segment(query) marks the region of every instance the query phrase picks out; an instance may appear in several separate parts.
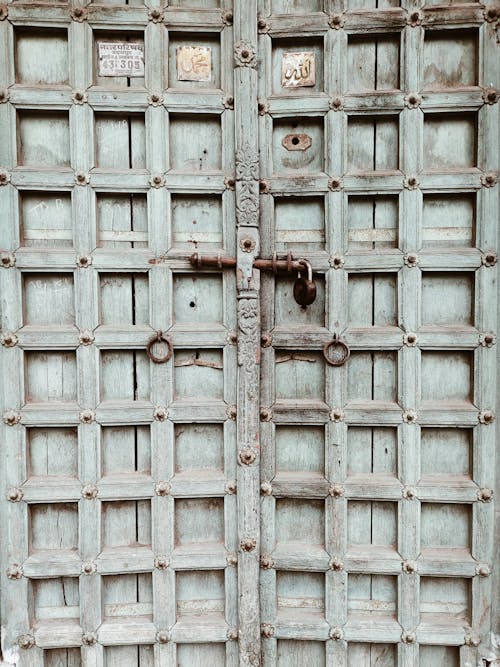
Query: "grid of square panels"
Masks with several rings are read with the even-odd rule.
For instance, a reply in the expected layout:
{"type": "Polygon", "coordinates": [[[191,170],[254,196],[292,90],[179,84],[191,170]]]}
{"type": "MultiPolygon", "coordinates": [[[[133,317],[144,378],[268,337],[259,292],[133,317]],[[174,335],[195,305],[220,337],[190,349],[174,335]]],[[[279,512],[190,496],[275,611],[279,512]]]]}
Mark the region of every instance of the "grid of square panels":
{"type": "MultiPolygon", "coordinates": [[[[193,251],[234,253],[234,194],[230,180],[234,173],[231,3],[192,3],[147,9],[142,3],[47,7],[38,13],[30,3],[11,4],[5,25],[7,55],[1,83],[9,87],[9,102],[0,109],[14,139],[2,147],[0,164],[10,172],[10,182],[0,193],[10,215],[6,237],[16,264],[1,279],[13,302],[3,314],[2,330],[12,331],[18,344],[5,350],[4,367],[13,379],[13,391],[5,407],[21,418],[21,424],[4,425],[9,464],[3,473],[6,487],[19,490],[20,502],[8,503],[5,524],[21,526],[3,560],[12,575],[5,598],[23,601],[9,618],[8,643],[36,643],[20,655],[29,665],[192,665],[203,657],[220,665],[237,663],[236,628],[236,428],[232,407],[236,401],[235,288],[233,276],[207,272],[196,276],[186,258],[193,251]],[[164,332],[174,347],[170,362],[158,365],[147,358],[145,346],[158,330],[164,332]],[[114,56],[103,66],[101,44],[110,52],[125,48],[126,58],[114,56]],[[132,51],[140,54],[139,75],[133,70],[132,51]]],[[[152,352],[166,352],[159,344],[152,352]]]]}
{"type": "Polygon", "coordinates": [[[465,665],[475,661],[477,637],[487,637],[489,622],[477,610],[488,607],[492,546],[481,527],[492,520],[491,495],[494,474],[486,462],[494,456],[493,404],[495,307],[494,303],[496,202],[487,175],[495,168],[482,143],[494,140],[498,106],[487,102],[493,30],[473,3],[452,9],[421,3],[296,3],[279,1],[261,4],[260,45],[261,176],[268,182],[261,198],[262,245],[266,255],[291,253],[311,260],[317,287],[317,301],[303,309],[293,301],[293,279],[271,276],[262,277],[262,327],[272,345],[263,350],[262,401],[262,517],[261,606],[264,664],[465,665]],[[337,369],[326,364],[321,349],[337,333],[352,349],[348,362],[337,369]],[[315,77],[308,79],[307,59],[314,59],[315,77]]]}

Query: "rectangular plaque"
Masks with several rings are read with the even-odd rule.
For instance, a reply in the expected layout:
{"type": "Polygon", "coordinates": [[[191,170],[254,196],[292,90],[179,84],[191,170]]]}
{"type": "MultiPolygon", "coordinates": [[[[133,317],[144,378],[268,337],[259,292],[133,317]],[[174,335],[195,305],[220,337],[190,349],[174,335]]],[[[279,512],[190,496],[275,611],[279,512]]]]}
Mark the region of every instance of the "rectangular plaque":
{"type": "Polygon", "coordinates": [[[125,42],[98,42],[99,64],[99,76],[104,77],[144,77],[144,44],[125,42]]]}
{"type": "Polygon", "coordinates": [[[209,82],[211,79],[211,47],[189,46],[181,46],[177,48],[177,76],[179,81],[188,81],[209,82]]]}
{"type": "Polygon", "coordinates": [[[302,87],[315,85],[315,57],[313,52],[289,52],[282,55],[282,64],[281,81],[282,87],[302,87]]]}

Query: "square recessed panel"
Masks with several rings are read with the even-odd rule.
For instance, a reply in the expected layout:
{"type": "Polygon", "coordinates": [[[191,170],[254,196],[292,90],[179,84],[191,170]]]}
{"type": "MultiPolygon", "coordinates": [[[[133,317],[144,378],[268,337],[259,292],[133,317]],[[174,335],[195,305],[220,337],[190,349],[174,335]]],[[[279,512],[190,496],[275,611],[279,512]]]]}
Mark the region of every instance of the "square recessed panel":
{"type": "Polygon", "coordinates": [[[95,130],[96,166],[100,168],[117,170],[142,169],[146,168],[146,144],[145,121],[144,114],[95,113],[95,130]]]}
{"type": "Polygon", "coordinates": [[[396,547],[397,541],[398,508],[397,503],[390,502],[348,501],[347,522],[348,546],[373,546],[396,547]]]}
{"type": "Polygon", "coordinates": [[[43,111],[33,111],[23,110],[18,112],[18,166],[45,168],[70,167],[70,145],[69,112],[53,111],[49,112],[43,111]]]}
{"type": "Polygon", "coordinates": [[[282,119],[274,121],[272,145],[273,174],[291,174],[316,173],[324,171],[323,129],[324,122],[322,118],[313,118],[302,117],[291,119],[282,119]]]}
{"type": "Polygon", "coordinates": [[[429,171],[437,171],[441,169],[452,170],[476,167],[477,161],[477,146],[476,142],[477,124],[476,113],[460,113],[424,114],[424,153],[423,160],[425,169],[429,171]]]}
{"type": "Polygon", "coordinates": [[[100,31],[94,31],[94,84],[110,88],[121,87],[144,87],[145,56],[144,47],[144,33],[127,31],[112,32],[100,31]]]}
{"type": "Polygon", "coordinates": [[[197,664],[201,667],[205,665],[222,666],[226,665],[226,643],[180,643],[176,645],[176,663],[177,667],[192,667],[197,664]]]}
{"type": "Polygon", "coordinates": [[[75,352],[52,351],[48,352],[33,351],[24,353],[25,359],[25,399],[27,403],[76,401],[77,396],[77,368],[75,352]]]}
{"type": "Polygon", "coordinates": [[[476,197],[476,193],[464,194],[424,194],[423,201],[423,248],[440,246],[445,247],[470,247],[475,245],[476,197]]]}
{"type": "Polygon", "coordinates": [[[152,573],[142,573],[140,574],[122,574],[115,576],[101,576],[103,614],[104,620],[112,620],[126,623],[126,619],[138,618],[142,621],[152,621],[153,594],[152,589],[152,573]]]}
{"type": "Polygon", "coordinates": [[[151,500],[147,500],[115,501],[101,503],[102,543],[102,547],[130,547],[151,546],[151,500]]]}
{"type": "Polygon", "coordinates": [[[352,352],[347,364],[348,400],[353,401],[386,401],[393,402],[397,400],[397,352],[366,352],[352,352]]]}
{"type": "Polygon", "coordinates": [[[294,475],[299,479],[301,475],[313,473],[324,478],[325,472],[325,434],[324,427],[318,426],[284,426],[278,425],[275,432],[276,462],[276,476],[287,476],[294,475]]]}
{"type": "Polygon", "coordinates": [[[100,323],[104,325],[144,325],[149,323],[149,282],[147,273],[107,273],[101,272],[99,276],[100,296],[100,323]]]}
{"type": "Polygon", "coordinates": [[[277,642],[277,667],[304,667],[304,665],[308,665],[316,667],[326,667],[326,641],[295,640],[279,639],[277,642]]]}
{"type": "Polygon", "coordinates": [[[422,645],[419,646],[419,667],[429,667],[429,665],[446,665],[446,667],[460,667],[460,648],[456,646],[444,646],[422,645]]]}
{"type": "Polygon", "coordinates": [[[436,577],[420,577],[420,622],[434,625],[438,623],[452,625],[463,629],[464,622],[470,623],[471,617],[471,579],[436,577]]]}
{"type": "Polygon", "coordinates": [[[222,168],[222,139],[221,120],[220,116],[198,114],[200,115],[183,115],[170,114],[170,164],[172,169],[184,172],[217,171],[222,168]]]}
{"type": "Polygon", "coordinates": [[[421,318],[422,325],[442,326],[473,325],[474,272],[468,272],[454,273],[422,272],[422,295],[421,318]]]}
{"type": "Polygon", "coordinates": [[[78,444],[76,428],[40,428],[27,428],[28,475],[36,477],[47,476],[60,476],[76,478],[78,473],[78,444]]]}
{"type": "Polygon", "coordinates": [[[348,196],[348,237],[350,250],[374,250],[386,248],[395,248],[398,244],[398,196],[348,196]]]}
{"type": "Polygon", "coordinates": [[[273,91],[274,95],[299,94],[309,95],[323,90],[323,42],[316,39],[272,39],[272,55],[273,91]]]}
{"type": "Polygon", "coordinates": [[[218,325],[222,325],[224,303],[223,280],[222,275],[174,274],[173,281],[173,295],[174,325],[193,325],[197,328],[218,325]]]}
{"type": "Polygon", "coordinates": [[[177,248],[181,248],[190,252],[200,250],[206,247],[223,247],[223,226],[222,203],[221,197],[216,195],[204,195],[172,194],[171,199],[171,212],[173,244],[177,248]]]}
{"type": "Polygon", "coordinates": [[[176,498],[175,503],[174,525],[175,529],[175,546],[191,548],[197,545],[202,545],[222,548],[224,544],[224,498],[198,498],[186,499],[176,498]]]}
{"type": "Polygon", "coordinates": [[[101,400],[126,400],[130,401],[149,400],[150,394],[150,363],[144,350],[101,350],[100,374],[101,400]]]}
{"type": "Polygon", "coordinates": [[[276,399],[323,400],[325,393],[325,362],[322,354],[315,351],[307,351],[299,352],[277,351],[275,376],[276,384],[276,399]]]}
{"type": "Polygon", "coordinates": [[[148,240],[147,202],[146,195],[137,193],[129,194],[113,194],[97,193],[96,201],[97,209],[98,243],[99,247],[116,248],[138,248],[147,247],[148,240]]]}
{"type": "Polygon", "coordinates": [[[37,27],[36,30],[15,28],[15,40],[16,44],[15,57],[16,83],[28,85],[57,85],[69,83],[68,47],[68,35],[66,30],[54,30],[37,27]]]}
{"type": "Polygon", "coordinates": [[[399,118],[395,116],[382,116],[362,117],[350,116],[348,120],[347,147],[347,166],[349,172],[354,173],[368,171],[393,171],[399,168],[399,118]]]}
{"type": "Polygon", "coordinates": [[[325,574],[312,572],[288,572],[278,571],[276,575],[277,613],[280,622],[287,623],[299,621],[301,617],[306,621],[312,621],[321,622],[325,615],[325,574]]]}
{"type": "Polygon", "coordinates": [[[24,247],[40,247],[53,248],[72,247],[73,243],[71,192],[49,192],[19,191],[19,198],[21,225],[21,242],[24,247]]]}
{"type": "Polygon", "coordinates": [[[222,474],[224,467],[224,433],[222,424],[175,424],[175,438],[175,470],[177,474],[197,474],[201,471],[222,474]]]}
{"type": "Polygon", "coordinates": [[[295,498],[276,499],[276,513],[275,518],[276,524],[275,531],[277,543],[294,543],[305,546],[323,547],[325,542],[325,505],[324,500],[306,500],[295,498]]]}
{"type": "Polygon", "coordinates": [[[208,400],[222,400],[224,395],[224,385],[223,354],[221,350],[200,349],[198,350],[179,350],[174,353],[175,362],[174,381],[174,394],[177,399],[188,399],[196,398],[208,400]]]}
{"type": "Polygon", "coordinates": [[[119,474],[141,473],[146,474],[150,473],[151,467],[151,435],[149,426],[105,426],[101,427],[101,452],[102,472],[103,476],[119,474]]]}
{"type": "Polygon", "coordinates": [[[73,273],[23,273],[24,313],[24,325],[46,326],[50,325],[54,326],[75,325],[74,284],[73,273]]]}
{"type": "Polygon", "coordinates": [[[169,58],[168,87],[173,88],[186,89],[194,91],[209,88],[221,89],[221,65],[220,40],[219,33],[192,34],[169,32],[169,58]]]}
{"type": "Polygon", "coordinates": [[[32,604],[33,621],[46,622],[53,624],[55,620],[70,622],[77,622],[80,617],[79,582],[78,577],[59,577],[48,579],[34,579],[30,580],[30,597],[32,604]]]}
{"type": "Polygon", "coordinates": [[[359,474],[376,474],[397,475],[397,464],[398,446],[397,429],[388,427],[371,427],[349,426],[347,433],[347,461],[348,475],[359,474]]]}
{"type": "MultiPolygon", "coordinates": [[[[325,281],[324,276],[313,275],[313,280],[316,286],[316,297],[313,303],[308,306],[302,306],[297,303],[294,298],[294,285],[297,278],[292,279],[281,277],[276,277],[275,288],[275,326],[288,328],[301,327],[316,328],[325,326],[325,281]]],[[[307,278],[307,272],[305,269],[301,276],[307,278]]]]}
{"type": "Polygon", "coordinates": [[[109,646],[104,646],[104,667],[123,667],[126,665],[137,667],[154,667],[155,663],[154,656],[154,645],[109,646]]]}
{"type": "Polygon", "coordinates": [[[349,574],[347,584],[347,603],[348,617],[353,617],[359,620],[376,622],[384,619],[395,619],[397,611],[397,577],[393,576],[361,574],[349,574]]]}
{"type": "Polygon", "coordinates": [[[78,523],[78,503],[42,503],[28,505],[29,527],[29,542],[30,552],[35,552],[43,550],[68,550],[77,551],[79,542],[78,523]]]}
{"type": "Polygon", "coordinates": [[[225,593],[224,570],[206,570],[202,571],[176,571],[176,603],[177,621],[188,620],[193,621],[203,616],[206,621],[211,617],[215,620],[224,618],[225,607],[225,593]]]}
{"type": "Polygon", "coordinates": [[[275,246],[277,251],[292,250],[299,252],[321,250],[325,249],[325,208],[324,197],[287,197],[285,198],[275,198],[274,203],[275,227],[275,246]]]}
{"type": "Polygon", "coordinates": [[[472,477],[472,460],[473,434],[472,429],[458,428],[421,428],[421,472],[424,477],[435,475],[458,475],[472,477]]]}
{"type": "Polygon", "coordinates": [[[434,549],[438,548],[455,549],[464,549],[470,551],[472,536],[472,506],[464,504],[440,503],[421,503],[421,549],[434,549]]]}
{"type": "Polygon", "coordinates": [[[391,326],[397,326],[397,302],[398,298],[397,285],[397,274],[371,273],[348,273],[348,323],[350,327],[391,326]]]}
{"type": "Polygon", "coordinates": [[[400,35],[387,33],[382,35],[364,35],[350,34],[348,38],[347,61],[347,82],[348,90],[353,92],[370,90],[395,90],[399,88],[400,68],[399,58],[400,54],[400,35]]]}
{"type": "Polygon", "coordinates": [[[421,353],[421,398],[423,402],[427,402],[470,403],[472,399],[473,359],[473,353],[458,351],[454,352],[446,351],[426,351],[421,353]]]}
{"type": "Polygon", "coordinates": [[[474,30],[452,30],[440,31],[426,30],[424,44],[424,88],[439,90],[446,88],[457,88],[477,85],[477,48],[478,32],[474,30]]]}
{"type": "MultiPolygon", "coordinates": [[[[348,644],[347,655],[347,667],[373,667],[371,665],[385,667],[397,667],[397,645],[378,643],[374,644],[352,642],[348,644]]],[[[424,666],[429,667],[430,662],[424,666]]],[[[446,663],[435,663],[440,665],[446,663]]]]}

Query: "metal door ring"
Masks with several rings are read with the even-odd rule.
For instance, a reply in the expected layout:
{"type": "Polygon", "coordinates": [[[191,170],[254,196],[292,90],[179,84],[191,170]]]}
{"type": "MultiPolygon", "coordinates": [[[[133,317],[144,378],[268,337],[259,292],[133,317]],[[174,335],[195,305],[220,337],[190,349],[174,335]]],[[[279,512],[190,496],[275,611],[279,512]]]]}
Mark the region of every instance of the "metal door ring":
{"type": "Polygon", "coordinates": [[[334,334],[333,340],[325,344],[323,348],[323,353],[325,360],[329,365],[336,366],[341,366],[347,361],[350,356],[350,350],[346,343],[339,339],[338,335],[334,334]]]}
{"type": "Polygon", "coordinates": [[[155,363],[165,363],[171,359],[173,352],[173,347],[171,341],[159,330],[154,337],[148,343],[146,348],[146,352],[149,358],[155,363]],[[167,352],[162,356],[158,356],[153,354],[152,350],[153,346],[157,343],[163,343],[167,344],[167,352]]]}

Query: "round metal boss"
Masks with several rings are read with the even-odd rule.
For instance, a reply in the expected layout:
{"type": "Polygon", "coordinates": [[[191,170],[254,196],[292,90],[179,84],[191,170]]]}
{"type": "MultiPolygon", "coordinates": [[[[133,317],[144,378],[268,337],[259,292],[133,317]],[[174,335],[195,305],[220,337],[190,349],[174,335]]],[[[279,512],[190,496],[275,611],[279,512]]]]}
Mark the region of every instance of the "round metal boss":
{"type": "Polygon", "coordinates": [[[327,363],[333,366],[341,366],[347,361],[350,355],[350,350],[346,343],[339,339],[338,335],[334,334],[333,340],[325,344],[323,348],[323,354],[327,363]]]}
{"type": "Polygon", "coordinates": [[[173,352],[173,347],[171,341],[159,330],[154,337],[150,340],[146,348],[146,352],[149,358],[155,363],[165,363],[171,359],[173,352]],[[156,344],[160,344],[165,343],[167,347],[167,352],[163,355],[158,355],[153,353],[153,348],[156,344]]]}

